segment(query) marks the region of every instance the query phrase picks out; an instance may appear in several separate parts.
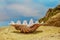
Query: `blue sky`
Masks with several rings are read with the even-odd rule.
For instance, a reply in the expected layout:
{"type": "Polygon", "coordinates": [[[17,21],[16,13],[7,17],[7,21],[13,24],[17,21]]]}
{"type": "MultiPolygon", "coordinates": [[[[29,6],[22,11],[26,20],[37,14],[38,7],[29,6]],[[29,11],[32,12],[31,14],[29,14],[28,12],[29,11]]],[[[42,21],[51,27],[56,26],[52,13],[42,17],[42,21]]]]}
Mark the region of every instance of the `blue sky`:
{"type": "Polygon", "coordinates": [[[45,15],[46,11],[50,8],[56,7],[59,3],[60,5],[60,0],[0,0],[0,25],[6,24],[4,23],[7,22],[6,25],[8,22],[9,21],[14,20],[12,21],[22,20],[20,21],[25,20],[30,20],[32,18],[35,20],[37,20],[45,15]]]}

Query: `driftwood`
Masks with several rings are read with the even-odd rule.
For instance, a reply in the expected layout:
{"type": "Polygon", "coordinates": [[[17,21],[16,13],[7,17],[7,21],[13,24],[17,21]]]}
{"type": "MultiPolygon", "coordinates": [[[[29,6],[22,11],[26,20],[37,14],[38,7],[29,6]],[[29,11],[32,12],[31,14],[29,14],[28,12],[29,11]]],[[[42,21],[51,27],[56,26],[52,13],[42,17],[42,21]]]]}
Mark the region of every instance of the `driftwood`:
{"type": "Polygon", "coordinates": [[[29,27],[26,25],[20,25],[14,24],[16,25],[10,25],[12,26],[17,30],[19,30],[24,33],[30,33],[35,31],[40,25],[41,24],[35,24],[29,27]]]}

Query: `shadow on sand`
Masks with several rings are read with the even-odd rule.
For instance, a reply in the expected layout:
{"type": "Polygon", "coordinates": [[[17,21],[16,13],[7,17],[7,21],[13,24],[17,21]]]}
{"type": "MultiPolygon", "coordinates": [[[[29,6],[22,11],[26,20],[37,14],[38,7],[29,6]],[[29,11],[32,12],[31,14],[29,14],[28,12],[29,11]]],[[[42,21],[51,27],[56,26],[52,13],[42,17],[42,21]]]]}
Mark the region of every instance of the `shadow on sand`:
{"type": "Polygon", "coordinates": [[[42,31],[37,31],[29,33],[24,33],[16,31],[11,32],[13,33],[22,34],[36,34],[44,32],[42,31]]]}

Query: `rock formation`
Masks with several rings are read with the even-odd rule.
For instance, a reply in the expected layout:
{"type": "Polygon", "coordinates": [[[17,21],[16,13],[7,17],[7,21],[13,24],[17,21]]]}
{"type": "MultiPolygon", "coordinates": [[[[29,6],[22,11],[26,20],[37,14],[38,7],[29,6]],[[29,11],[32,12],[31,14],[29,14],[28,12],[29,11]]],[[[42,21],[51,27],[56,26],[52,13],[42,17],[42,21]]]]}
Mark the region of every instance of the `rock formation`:
{"type": "Polygon", "coordinates": [[[39,20],[40,24],[43,20],[45,23],[48,19],[57,14],[60,13],[60,5],[56,6],[58,7],[53,8],[49,8],[45,16],[39,20]]]}
{"type": "Polygon", "coordinates": [[[26,26],[28,25],[19,25],[15,24],[17,25],[10,25],[13,26],[16,30],[20,30],[20,32],[25,33],[30,33],[35,31],[40,25],[41,24],[35,24],[29,27],[26,26]]]}
{"type": "Polygon", "coordinates": [[[47,25],[52,26],[59,26],[60,28],[60,5],[58,5],[58,6],[54,8],[50,8],[47,12],[45,16],[39,20],[40,24],[42,21],[47,25]]]}
{"type": "Polygon", "coordinates": [[[55,26],[60,27],[60,13],[57,14],[50,18],[46,21],[46,24],[50,26],[55,26]]]}

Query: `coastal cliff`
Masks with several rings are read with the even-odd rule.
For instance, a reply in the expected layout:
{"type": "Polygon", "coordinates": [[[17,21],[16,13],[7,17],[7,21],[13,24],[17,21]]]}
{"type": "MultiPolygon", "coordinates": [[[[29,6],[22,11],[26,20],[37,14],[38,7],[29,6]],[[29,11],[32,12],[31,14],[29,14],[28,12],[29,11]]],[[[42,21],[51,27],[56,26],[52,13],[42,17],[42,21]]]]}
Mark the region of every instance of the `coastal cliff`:
{"type": "Polygon", "coordinates": [[[39,19],[40,24],[43,20],[44,23],[47,23],[47,25],[51,26],[49,25],[54,26],[60,26],[60,5],[56,6],[58,7],[48,9],[48,10],[46,14],[43,18],[39,19]],[[56,17],[55,18],[55,16],[56,16],[56,17]],[[52,21],[53,21],[53,22],[52,23],[52,21]],[[58,24],[58,22],[59,22],[59,23],[58,24]]]}

